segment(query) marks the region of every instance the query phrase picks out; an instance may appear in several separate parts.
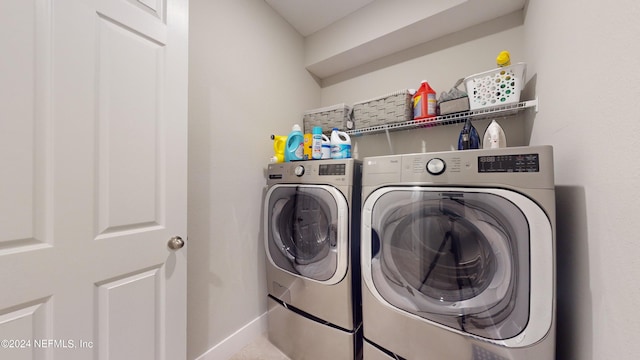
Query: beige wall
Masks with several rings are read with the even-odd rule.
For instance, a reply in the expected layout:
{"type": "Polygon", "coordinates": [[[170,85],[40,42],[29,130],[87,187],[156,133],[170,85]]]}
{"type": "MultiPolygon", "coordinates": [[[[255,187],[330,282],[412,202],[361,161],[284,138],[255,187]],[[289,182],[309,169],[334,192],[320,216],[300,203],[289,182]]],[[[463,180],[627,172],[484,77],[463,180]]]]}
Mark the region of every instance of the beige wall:
{"type": "Polygon", "coordinates": [[[558,359],[580,360],[637,359],[640,353],[640,310],[640,287],[637,282],[640,275],[640,241],[638,222],[640,211],[640,166],[635,158],[640,146],[640,123],[636,109],[640,95],[640,21],[640,4],[633,0],[602,2],[537,0],[530,2],[526,16],[524,39],[541,105],[533,126],[531,142],[535,144],[546,143],[554,145],[556,164],[557,203],[558,315],[558,359]]]}
{"type": "Polygon", "coordinates": [[[317,107],[320,99],[319,86],[304,69],[303,38],[262,1],[248,0],[190,0],[189,164],[189,199],[188,336],[188,359],[196,358],[266,311],[266,286],[264,254],[260,229],[262,190],[265,183],[264,170],[273,151],[270,133],[287,134],[305,109],[317,107]]]}

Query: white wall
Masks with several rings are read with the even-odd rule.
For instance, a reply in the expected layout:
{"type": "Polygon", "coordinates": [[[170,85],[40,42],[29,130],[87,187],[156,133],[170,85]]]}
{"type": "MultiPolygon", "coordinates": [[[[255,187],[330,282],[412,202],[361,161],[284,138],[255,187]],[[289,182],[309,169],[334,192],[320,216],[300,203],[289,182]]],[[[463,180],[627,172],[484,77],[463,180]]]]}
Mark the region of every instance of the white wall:
{"type": "MultiPolygon", "coordinates": [[[[264,170],[273,151],[270,133],[287,134],[292,124],[300,120],[304,110],[317,107],[320,99],[320,87],[304,69],[303,38],[262,1],[248,0],[190,0],[189,155],[189,205],[188,330],[188,358],[193,359],[219,344],[234,332],[266,312],[266,286],[264,254],[260,229],[262,190],[265,183],[264,170]]],[[[209,354],[208,358],[219,356],[209,354]]]]}
{"type": "Polygon", "coordinates": [[[526,16],[524,40],[533,75],[537,74],[536,87],[541,105],[533,126],[531,143],[551,143],[555,148],[557,193],[558,307],[558,359],[578,360],[637,359],[640,354],[640,310],[640,287],[637,282],[640,277],[640,238],[638,230],[638,215],[640,211],[640,165],[635,158],[639,147],[640,120],[637,114],[640,85],[640,3],[634,0],[608,1],[567,1],[538,0],[530,2],[526,16]]]}

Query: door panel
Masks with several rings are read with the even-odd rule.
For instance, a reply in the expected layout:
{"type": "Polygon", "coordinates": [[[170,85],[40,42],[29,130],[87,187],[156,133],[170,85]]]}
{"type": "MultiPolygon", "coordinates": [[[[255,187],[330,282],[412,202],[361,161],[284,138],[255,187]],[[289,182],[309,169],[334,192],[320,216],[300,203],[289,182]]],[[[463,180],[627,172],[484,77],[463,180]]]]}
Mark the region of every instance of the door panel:
{"type": "Polygon", "coordinates": [[[164,147],[161,141],[162,111],[159,95],[163,93],[164,84],[159,77],[164,73],[162,58],[163,52],[162,46],[116,23],[99,17],[98,89],[98,155],[97,162],[98,166],[97,187],[99,191],[98,234],[110,233],[123,229],[141,229],[160,225],[159,216],[163,213],[160,190],[164,187],[159,173],[164,162],[162,156],[164,147]],[[131,201],[130,194],[135,194],[135,201],[131,201]]]}
{"type": "MultiPolygon", "coordinates": [[[[152,39],[160,44],[166,44],[169,36],[166,24],[166,16],[164,11],[167,7],[167,0],[98,0],[97,13],[101,16],[108,18],[115,23],[119,23],[131,29],[132,32],[137,32],[152,39]]],[[[172,5],[173,0],[169,0],[169,5],[172,5]]],[[[174,4],[179,4],[183,2],[178,2],[174,4]]]]}
{"type": "Polygon", "coordinates": [[[51,307],[48,299],[41,299],[12,309],[0,317],[0,339],[7,341],[2,346],[1,354],[7,359],[16,359],[14,360],[41,358],[45,353],[46,349],[40,349],[31,342],[50,338],[46,330],[50,323],[48,320],[51,316],[51,307]]]}
{"type": "Polygon", "coordinates": [[[0,338],[20,341],[29,347],[0,347],[0,359],[182,359],[186,358],[186,247],[172,251],[166,243],[176,234],[186,239],[187,1],[84,0],[9,0],[0,2],[0,45],[4,50],[0,62],[0,108],[3,114],[0,131],[0,289],[0,338]]]}
{"type": "Polygon", "coordinates": [[[3,27],[4,35],[0,35],[0,48],[4,49],[0,60],[0,110],[4,119],[0,122],[0,162],[3,176],[0,176],[0,246],[0,253],[5,252],[19,251],[21,246],[41,244],[47,241],[44,232],[46,209],[43,189],[46,182],[48,163],[47,150],[50,143],[50,137],[44,116],[47,104],[45,94],[48,88],[46,69],[50,63],[50,55],[47,50],[47,26],[50,22],[49,15],[43,9],[46,1],[28,1],[13,0],[0,2],[0,23],[3,27]],[[11,36],[11,34],[21,34],[21,36],[11,36]]]}
{"type": "Polygon", "coordinates": [[[123,359],[130,358],[155,360],[162,352],[162,335],[155,330],[162,324],[162,315],[166,310],[163,303],[159,301],[163,296],[162,292],[165,286],[161,269],[157,268],[98,284],[97,288],[99,343],[109,345],[101,348],[99,359],[123,359]]]}

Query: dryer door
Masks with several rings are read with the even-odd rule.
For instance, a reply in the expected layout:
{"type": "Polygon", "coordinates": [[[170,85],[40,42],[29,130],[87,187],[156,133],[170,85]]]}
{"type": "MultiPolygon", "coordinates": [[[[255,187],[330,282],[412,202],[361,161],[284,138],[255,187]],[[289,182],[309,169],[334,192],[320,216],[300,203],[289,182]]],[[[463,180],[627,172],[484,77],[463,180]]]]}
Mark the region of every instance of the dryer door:
{"type": "Polygon", "coordinates": [[[268,191],[265,203],[265,222],[267,229],[265,236],[265,247],[269,261],[275,266],[286,272],[326,284],[334,284],[340,281],[347,272],[349,251],[348,236],[349,209],[345,197],[334,187],[323,185],[293,185],[283,184],[274,186],[268,191]]]}
{"type": "Polygon", "coordinates": [[[378,189],[366,200],[363,211],[363,274],[366,285],[384,303],[418,317],[421,321],[428,320],[453,330],[487,339],[500,340],[515,338],[529,326],[540,340],[550,328],[553,311],[553,268],[552,235],[550,224],[543,211],[529,199],[515,192],[498,189],[477,189],[410,187],[378,189]],[[530,298],[530,292],[538,295],[541,299],[530,298]]]}

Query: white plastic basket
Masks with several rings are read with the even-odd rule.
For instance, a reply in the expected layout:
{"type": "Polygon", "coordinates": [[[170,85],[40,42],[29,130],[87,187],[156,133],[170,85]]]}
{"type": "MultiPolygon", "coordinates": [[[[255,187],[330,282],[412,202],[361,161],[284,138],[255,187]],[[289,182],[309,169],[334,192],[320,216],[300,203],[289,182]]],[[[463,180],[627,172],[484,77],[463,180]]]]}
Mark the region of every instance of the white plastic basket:
{"type": "Polygon", "coordinates": [[[464,81],[469,99],[470,110],[515,103],[520,102],[520,94],[524,85],[526,70],[526,63],[518,63],[513,65],[492,70],[466,77],[464,81]]]}

